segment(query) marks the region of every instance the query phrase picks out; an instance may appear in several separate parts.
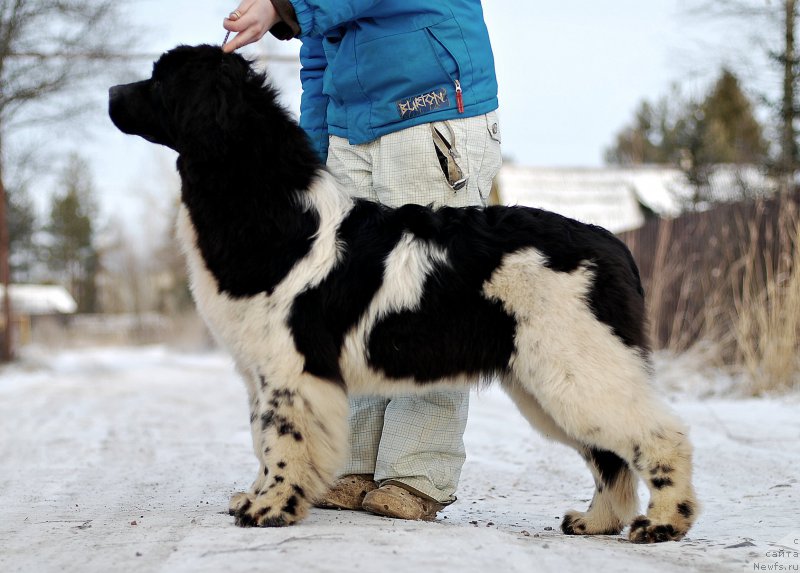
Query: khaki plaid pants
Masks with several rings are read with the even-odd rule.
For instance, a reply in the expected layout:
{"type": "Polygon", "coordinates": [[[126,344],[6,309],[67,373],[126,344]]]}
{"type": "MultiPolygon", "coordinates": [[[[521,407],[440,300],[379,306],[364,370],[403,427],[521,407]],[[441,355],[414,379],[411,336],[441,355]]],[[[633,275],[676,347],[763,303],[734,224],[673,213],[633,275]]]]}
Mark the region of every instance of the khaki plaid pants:
{"type": "MultiPolygon", "coordinates": [[[[486,206],[493,180],[501,165],[499,125],[496,112],[484,115],[419,125],[386,135],[366,144],[352,145],[342,138],[331,135],[327,164],[329,169],[352,195],[394,206],[410,203],[439,206],[486,206]]],[[[378,483],[398,482],[442,503],[452,503],[465,457],[463,434],[467,422],[469,391],[434,391],[424,395],[392,398],[365,396],[350,399],[350,458],[339,475],[372,474],[378,483]]]]}

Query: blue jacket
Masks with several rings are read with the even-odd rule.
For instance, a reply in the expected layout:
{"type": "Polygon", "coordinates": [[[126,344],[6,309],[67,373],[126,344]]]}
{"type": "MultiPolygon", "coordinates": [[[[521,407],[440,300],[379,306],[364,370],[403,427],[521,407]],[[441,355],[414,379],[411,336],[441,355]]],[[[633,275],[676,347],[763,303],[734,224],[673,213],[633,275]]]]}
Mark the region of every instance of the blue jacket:
{"type": "Polygon", "coordinates": [[[272,0],[280,15],[302,41],[301,56],[303,90],[300,121],[321,157],[326,158],[329,133],[346,138],[353,144],[366,143],[388,133],[422,123],[484,114],[498,107],[494,61],[480,0],[272,0]]]}

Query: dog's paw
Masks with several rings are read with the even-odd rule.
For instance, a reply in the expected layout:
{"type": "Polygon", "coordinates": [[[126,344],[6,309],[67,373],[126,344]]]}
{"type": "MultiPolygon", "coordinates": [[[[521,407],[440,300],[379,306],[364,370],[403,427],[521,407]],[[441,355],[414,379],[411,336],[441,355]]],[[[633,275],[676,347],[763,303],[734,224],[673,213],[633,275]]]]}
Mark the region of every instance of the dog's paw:
{"type": "Polygon", "coordinates": [[[619,520],[609,516],[602,516],[594,515],[591,510],[585,513],[572,510],[566,512],[561,525],[562,532],[567,535],[614,535],[618,534],[622,531],[623,527],[619,520]]]}
{"type": "Polygon", "coordinates": [[[666,523],[654,523],[645,516],[638,516],[631,524],[629,535],[629,540],[634,543],[654,543],[670,541],[677,541],[683,538],[686,532],[678,530],[674,525],[666,523]]]}
{"type": "Polygon", "coordinates": [[[304,518],[307,513],[309,505],[307,501],[295,493],[288,495],[282,495],[273,490],[263,494],[245,493],[237,493],[231,499],[229,506],[229,513],[234,516],[236,525],[243,527],[278,527],[290,525],[304,518]]]}
{"type": "Polygon", "coordinates": [[[229,502],[229,515],[233,516],[237,514],[245,505],[250,504],[255,497],[253,493],[239,492],[234,494],[231,498],[229,502]]]}

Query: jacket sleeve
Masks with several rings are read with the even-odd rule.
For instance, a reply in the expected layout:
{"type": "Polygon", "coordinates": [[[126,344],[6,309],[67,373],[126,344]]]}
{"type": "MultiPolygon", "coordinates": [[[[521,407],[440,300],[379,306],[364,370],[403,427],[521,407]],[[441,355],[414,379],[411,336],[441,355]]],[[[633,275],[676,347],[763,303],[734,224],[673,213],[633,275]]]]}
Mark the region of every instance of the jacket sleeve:
{"type": "Polygon", "coordinates": [[[324,163],[327,159],[328,143],[328,128],[326,119],[328,98],[323,92],[323,77],[327,63],[322,44],[322,38],[318,36],[304,37],[300,52],[301,68],[300,75],[302,86],[300,125],[305,131],[310,139],[313,147],[324,163]]]}
{"type": "Polygon", "coordinates": [[[323,35],[326,31],[356,18],[382,0],[271,0],[282,21],[280,28],[277,24],[271,31],[277,37],[284,39],[275,31],[285,33],[287,27],[295,37],[304,37],[310,35],[323,35]]]}

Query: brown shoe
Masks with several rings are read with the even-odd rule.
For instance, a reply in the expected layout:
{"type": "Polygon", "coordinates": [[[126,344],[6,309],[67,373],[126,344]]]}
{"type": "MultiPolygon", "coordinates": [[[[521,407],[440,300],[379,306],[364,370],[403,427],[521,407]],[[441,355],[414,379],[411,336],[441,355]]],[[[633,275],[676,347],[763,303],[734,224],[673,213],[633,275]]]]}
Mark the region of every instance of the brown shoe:
{"type": "Polygon", "coordinates": [[[411,520],[433,520],[438,512],[443,508],[444,504],[415,494],[396,485],[387,484],[366,494],[362,504],[363,509],[375,514],[388,517],[411,520]]]}
{"type": "Polygon", "coordinates": [[[334,484],[325,496],[321,499],[316,501],[314,505],[319,508],[328,509],[362,510],[362,503],[367,493],[377,488],[377,484],[373,480],[373,476],[368,474],[354,474],[341,477],[334,484]]]}

